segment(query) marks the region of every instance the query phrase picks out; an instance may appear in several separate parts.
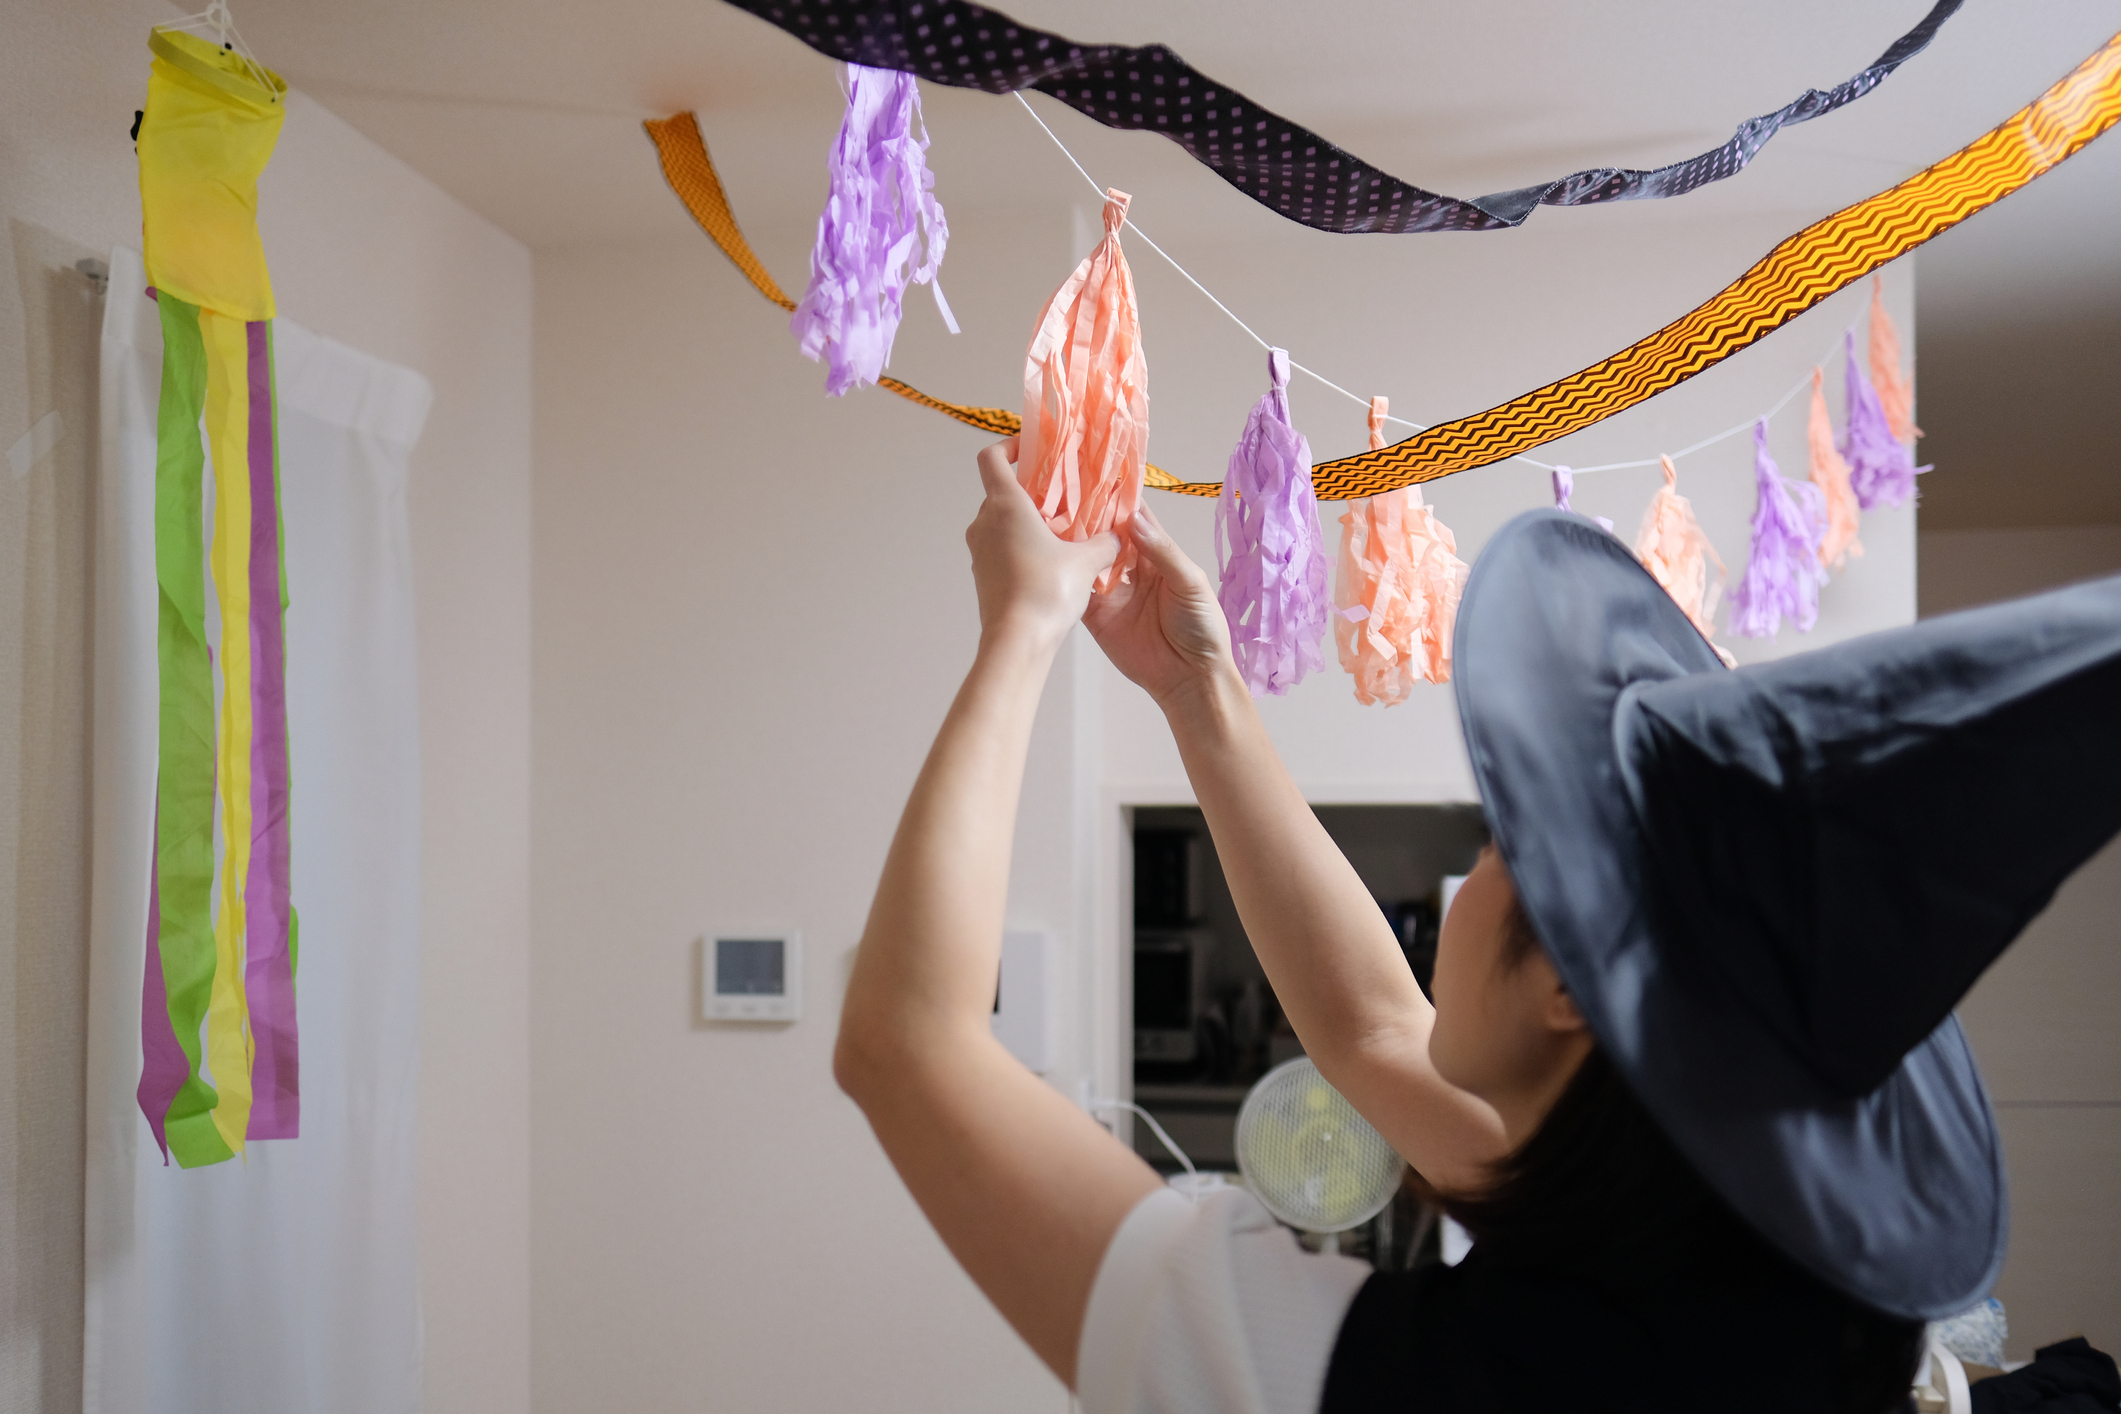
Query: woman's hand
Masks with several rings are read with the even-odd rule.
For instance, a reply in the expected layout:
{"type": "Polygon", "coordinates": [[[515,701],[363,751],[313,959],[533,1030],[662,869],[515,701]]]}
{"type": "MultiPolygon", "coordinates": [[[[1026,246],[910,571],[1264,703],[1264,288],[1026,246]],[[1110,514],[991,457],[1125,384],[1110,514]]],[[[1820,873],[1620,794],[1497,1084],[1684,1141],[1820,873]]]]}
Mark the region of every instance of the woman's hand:
{"type": "Polygon", "coordinates": [[[1115,584],[1091,603],[1083,621],[1113,664],[1162,706],[1168,707],[1173,694],[1190,684],[1211,683],[1218,673],[1235,670],[1228,628],[1209,577],[1181,551],[1145,505],[1135,515],[1131,530],[1139,555],[1131,583],[1115,584]]]}
{"type": "Polygon", "coordinates": [[[1022,632],[1040,647],[1055,648],[1083,613],[1095,578],[1116,559],[1120,541],[1110,531],[1083,542],[1069,542],[1053,534],[1013,472],[1018,439],[1010,438],[982,450],[977,461],[987,497],[965,535],[972,554],[983,640],[1022,632]]]}

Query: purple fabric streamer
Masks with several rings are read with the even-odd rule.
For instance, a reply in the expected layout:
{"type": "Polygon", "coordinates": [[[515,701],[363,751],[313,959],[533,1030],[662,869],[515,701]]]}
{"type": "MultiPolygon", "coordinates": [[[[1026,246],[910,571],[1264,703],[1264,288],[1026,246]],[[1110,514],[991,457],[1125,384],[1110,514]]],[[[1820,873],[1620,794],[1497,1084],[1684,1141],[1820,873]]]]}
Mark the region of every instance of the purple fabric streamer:
{"type": "Polygon", "coordinates": [[[247,947],[244,974],[253,1045],[252,1104],[246,1131],[248,1139],[293,1139],[299,1134],[298,1038],[293,969],[290,947],[291,907],[289,796],[290,768],[286,707],[283,596],[271,326],[267,320],[247,324],[249,403],[248,455],[252,512],[250,558],[253,741],[251,770],[252,848],[245,890],[247,947]]]}
{"type": "Polygon", "coordinates": [[[1608,518],[1575,511],[1570,502],[1573,489],[1573,472],[1568,466],[1558,465],[1552,469],[1552,483],[1556,509],[1571,514],[1575,514],[1594,521],[1610,534],[1614,529],[1614,522],[1608,518]]]}
{"type": "Polygon", "coordinates": [[[170,1159],[165,1120],[169,1107],[192,1073],[189,1060],[178,1040],[170,1016],[160,948],[160,899],[158,859],[160,845],[158,808],[148,873],[149,891],[142,992],[142,1069],[135,1095],[149,1122],[167,1167],[170,1159]]]}
{"type": "Polygon", "coordinates": [[[1914,466],[1911,449],[1895,439],[1874,386],[1856,359],[1852,330],[1845,334],[1846,381],[1846,426],[1840,450],[1850,469],[1850,484],[1861,509],[1895,508],[1906,503],[1915,490],[1914,477],[1933,468],[1914,466]]]}
{"type": "Polygon", "coordinates": [[[1755,425],[1757,503],[1751,524],[1751,551],[1744,575],[1730,596],[1729,630],[1737,635],[1758,638],[1774,637],[1785,617],[1792,620],[1800,632],[1809,632],[1817,622],[1819,590],[1828,576],[1817,555],[1827,522],[1824,494],[1813,483],[1787,481],[1767,450],[1765,417],[1755,425]]]}
{"type": "Polygon", "coordinates": [[[847,110],[829,159],[830,191],[818,224],[809,285],[790,322],[804,356],[828,362],[827,393],[836,396],[877,381],[888,364],[908,283],[930,283],[945,324],[953,334],[959,331],[937,279],[949,233],[924,156],[928,145],[916,80],[907,74],[849,64],[847,110]]]}
{"type": "Polygon", "coordinates": [[[1292,425],[1286,395],[1290,366],[1285,350],[1269,350],[1270,389],[1255,405],[1230,460],[1216,512],[1216,540],[1220,579],[1219,599],[1229,625],[1233,651],[1243,679],[1254,696],[1281,694],[1323,665],[1322,646],[1329,604],[1327,564],[1316,507],[1308,442],[1292,425]]]}

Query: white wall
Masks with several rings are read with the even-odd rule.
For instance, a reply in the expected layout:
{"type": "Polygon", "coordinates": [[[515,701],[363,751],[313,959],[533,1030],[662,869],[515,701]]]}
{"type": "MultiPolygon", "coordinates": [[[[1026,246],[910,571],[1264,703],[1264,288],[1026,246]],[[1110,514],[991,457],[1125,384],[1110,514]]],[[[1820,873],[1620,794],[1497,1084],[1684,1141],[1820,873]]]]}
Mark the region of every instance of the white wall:
{"type": "MultiPolygon", "coordinates": [[[[524,248],[298,93],[262,190],[262,224],[281,310],[310,328],[425,373],[437,398],[412,470],[411,514],[421,637],[424,844],[421,1231],[427,1407],[434,1412],[528,1407],[527,940],[530,258],[524,248]]],[[[9,42],[0,48],[0,198],[14,257],[0,271],[0,447],[11,443],[55,405],[65,411],[68,439],[27,478],[0,471],[0,858],[18,885],[0,916],[0,966],[19,981],[0,1054],[0,1272],[0,1410],[79,1409],[82,972],[85,957],[89,746],[84,733],[94,331],[98,317],[71,262],[140,240],[136,169],[126,131],[145,91],[147,26],[179,12],[139,0],[26,0],[9,8],[9,42]]]]}
{"type": "MultiPolygon", "coordinates": [[[[670,199],[670,239],[538,251],[533,853],[534,1387],[538,1409],[1064,1409],[1063,1395],[956,1270],[828,1074],[844,970],[903,798],[975,644],[961,533],[976,507],[975,433],[875,390],[829,401],[786,327],[670,199]],[[785,920],[808,939],[807,1016],[779,1031],[705,1026],[696,1015],[696,940],[719,922],[785,920]]],[[[1067,130],[1094,172],[1137,193],[1134,217],[1295,356],[1426,421],[1476,410],[1612,351],[1710,294],[1804,218],[1785,212],[1671,226],[1675,209],[1553,212],[1512,236],[1351,240],[1298,231],[1207,183],[1227,220],[1169,233],[1156,218],[1197,176],[1182,153],[1075,124],[1067,130]]],[[[1122,806],[1192,799],[1159,719],[1079,636],[1043,701],[1017,842],[1009,919],[1060,939],[1063,1018],[1053,1082],[1070,1095],[1128,1086],[1122,806]]],[[[933,394],[965,402],[1018,405],[1023,340],[1096,216],[1063,186],[1048,209],[983,207],[976,177],[951,185],[956,138],[997,119],[989,97],[924,93],[953,237],[944,279],[967,333],[943,336],[924,294],[911,298],[892,371],[933,394]]],[[[1314,800],[1459,801],[1471,795],[1447,688],[1391,710],[1360,708],[1337,669],[1265,709],[1276,738],[1314,800]]],[[[1190,479],[1216,479],[1264,378],[1265,357],[1144,248],[1135,244],[1155,425],[1150,458],[1190,479]]],[[[1679,447],[1764,409],[1826,352],[1866,298],[1854,291],[1678,392],[1574,440],[1551,455],[1587,465],[1679,447]]],[[[1914,617],[1913,511],[1869,517],[1866,557],[1830,588],[1819,632],[1737,649],[1757,657],[1914,617]]],[[[710,119],[738,216],[783,286],[801,287],[811,230],[787,217],[787,185],[822,190],[817,172],[763,171],[710,119]]],[[[1508,466],[1440,483],[1430,493],[1469,559],[1508,515],[1550,501],[1544,472],[1508,466]]],[[[1754,491],[1749,440],[1736,438],[1682,468],[1682,483],[1736,576],[1754,491]]],[[[1298,379],[1294,414],[1322,457],[1362,446],[1363,409],[1298,379]]],[[[1653,469],[1582,477],[1576,505],[1615,517],[1630,540],[1660,473],[1653,469]]],[[[1163,496],[1156,509],[1194,555],[1210,558],[1212,502],[1163,496]]],[[[1791,474],[1804,474],[1802,403],[1775,424],[1773,448],[1791,474]]],[[[1893,270],[1890,299],[1912,346],[1911,272],[1893,270]]]]}
{"type": "MultiPolygon", "coordinates": [[[[784,323],[704,242],[539,253],[532,987],[534,1388],[538,1410],[1065,1410],[1066,1399],[936,1242],[829,1071],[844,973],[898,809],[973,646],[976,618],[964,585],[962,528],[978,502],[969,447],[917,407],[874,397],[824,403],[812,367],[788,356],[784,323]],[[789,1028],[708,1027],[698,1019],[696,942],[705,930],[749,919],[795,923],[807,939],[806,1018],[789,1028]]],[[[1066,876],[1032,870],[1053,907],[1065,906],[1066,876]]],[[[978,308],[982,281],[961,271],[952,301],[978,308]]],[[[1047,820],[1068,773],[1043,772],[1047,820]]],[[[1066,826],[1038,830],[1047,848],[1066,849],[1066,826]]],[[[1042,717],[1041,746],[1067,733],[1042,717]]]]}
{"type": "MultiPolygon", "coordinates": [[[[2012,1358],[2029,1359],[2036,1347],[2079,1333],[2109,1352],[2121,1347],[2121,1217],[2116,1205],[2116,1175],[2121,1175],[2121,1026],[2116,1026],[2113,1003],[2121,988],[2121,846],[2116,841],[2091,860],[1973,989],[1960,1011],[1997,1109],[2011,1191],[2011,1248],[1996,1293],[2008,1309],[2012,1358]]],[[[2121,524],[2040,529],[1923,531],[1920,608],[1926,616],[2121,572],[2121,524]]]]}

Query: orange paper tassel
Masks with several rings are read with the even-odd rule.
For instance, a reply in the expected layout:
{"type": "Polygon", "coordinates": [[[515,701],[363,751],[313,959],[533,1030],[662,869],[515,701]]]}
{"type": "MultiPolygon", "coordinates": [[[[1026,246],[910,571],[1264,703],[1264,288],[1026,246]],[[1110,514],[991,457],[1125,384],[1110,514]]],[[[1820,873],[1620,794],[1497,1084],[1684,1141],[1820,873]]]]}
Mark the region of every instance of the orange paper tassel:
{"type": "Polygon", "coordinates": [[[1814,366],[1808,430],[1810,457],[1810,479],[1823,491],[1828,521],[1818,550],[1821,565],[1838,572],[1849,555],[1861,557],[1864,549],[1857,537],[1860,510],[1852,487],[1850,466],[1838,450],[1823,393],[1823,372],[1814,366]]]}
{"type": "Polygon", "coordinates": [[[1129,575],[1137,554],[1129,529],[1139,503],[1149,428],[1146,377],[1135,292],[1118,237],[1131,197],[1109,189],[1103,215],[1105,238],[1048,300],[1026,355],[1023,420],[1017,474],[1053,531],[1064,539],[1083,542],[1110,529],[1120,533],[1120,557],[1094,583],[1100,593],[1129,575]]]}
{"type": "Polygon", "coordinates": [[[1902,351],[1897,328],[1885,309],[1882,297],[1882,275],[1874,275],[1869,324],[1869,357],[1871,378],[1894,438],[1906,444],[1925,434],[1912,421],[1913,392],[1911,380],[1903,374],[1901,366],[1902,351]]]}
{"type": "Polygon", "coordinates": [[[1676,469],[1668,455],[1660,458],[1666,484],[1653,496],[1646,510],[1636,542],[1637,557],[1686,614],[1706,640],[1714,635],[1713,617],[1725,584],[1726,570],[1692,510],[1689,500],[1676,492],[1676,469]]]}
{"type": "MultiPolygon", "coordinates": [[[[1354,677],[1357,701],[1393,705],[1407,700],[1416,681],[1449,682],[1452,630],[1469,567],[1455,555],[1455,538],[1424,503],[1419,488],[1411,486],[1350,502],[1340,520],[1343,531],[1335,585],[1335,638],[1341,665],[1354,677]]],[[[1375,397],[1368,414],[1371,450],[1384,446],[1383,424],[1388,399],[1375,397]]]]}

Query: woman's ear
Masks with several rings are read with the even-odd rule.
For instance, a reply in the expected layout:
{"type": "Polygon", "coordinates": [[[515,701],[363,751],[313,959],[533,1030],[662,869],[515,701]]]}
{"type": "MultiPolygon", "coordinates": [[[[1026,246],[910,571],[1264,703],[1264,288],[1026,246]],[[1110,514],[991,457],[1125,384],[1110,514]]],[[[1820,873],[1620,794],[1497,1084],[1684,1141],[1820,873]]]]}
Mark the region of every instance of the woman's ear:
{"type": "Polygon", "coordinates": [[[1587,1024],[1578,1008],[1557,975],[1541,1010],[1541,1020],[1549,1031],[1566,1034],[1584,1033],[1588,1030],[1587,1024]]]}

